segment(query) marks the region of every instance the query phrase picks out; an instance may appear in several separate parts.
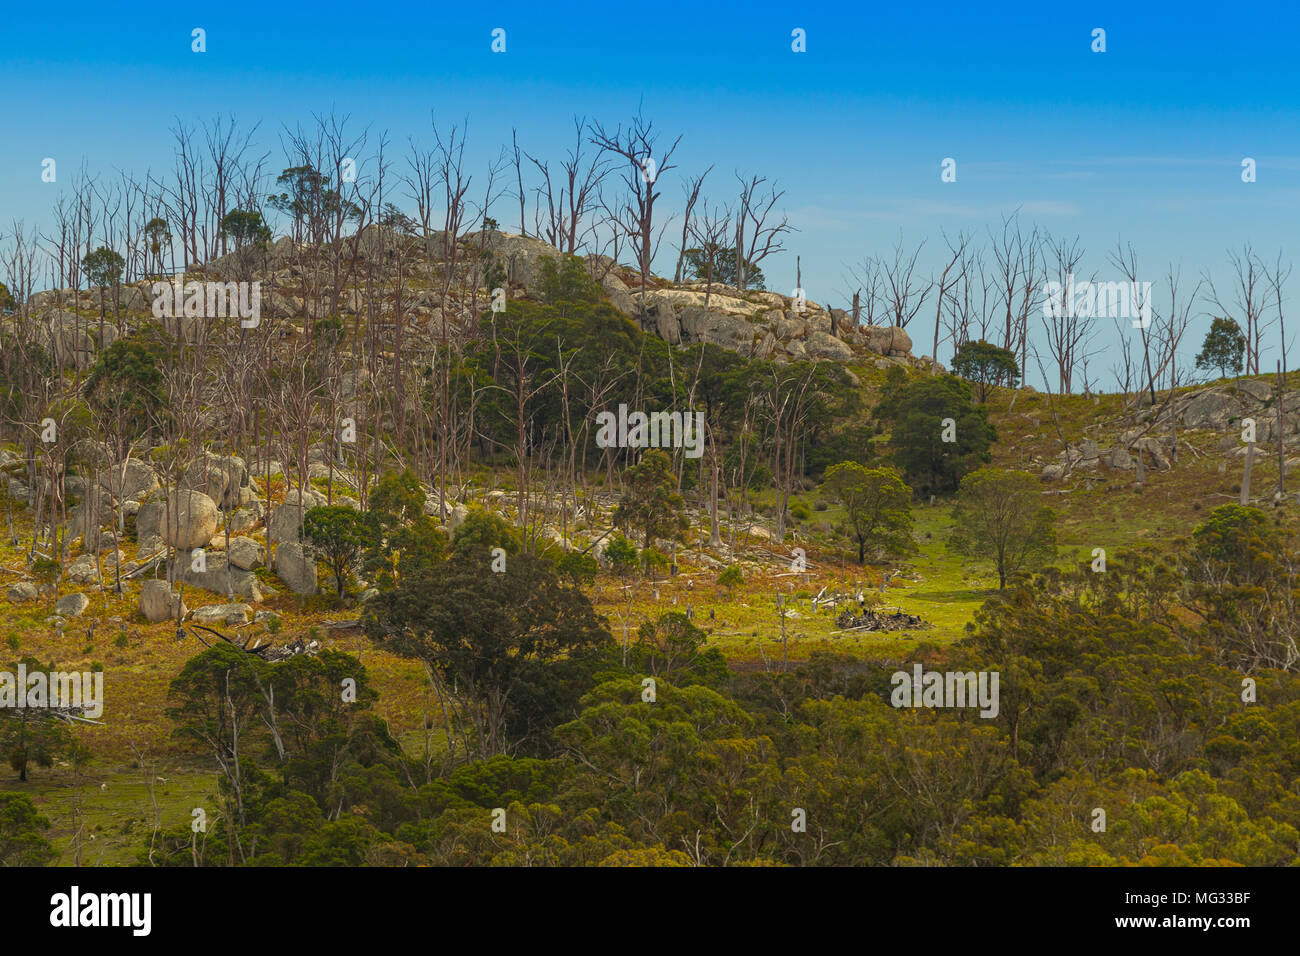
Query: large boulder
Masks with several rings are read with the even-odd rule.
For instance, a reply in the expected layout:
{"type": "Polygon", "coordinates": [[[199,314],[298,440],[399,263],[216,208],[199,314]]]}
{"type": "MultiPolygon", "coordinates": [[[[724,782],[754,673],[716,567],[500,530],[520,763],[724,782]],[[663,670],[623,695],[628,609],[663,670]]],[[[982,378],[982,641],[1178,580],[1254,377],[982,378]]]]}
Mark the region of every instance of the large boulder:
{"type": "Polygon", "coordinates": [[[227,523],[231,534],[238,534],[255,528],[259,520],[259,512],[252,508],[240,508],[230,515],[227,523]]]}
{"type": "Polygon", "coordinates": [[[822,331],[815,331],[809,335],[804,344],[807,354],[814,358],[838,361],[850,361],[853,357],[853,353],[849,346],[828,332],[822,331]]]}
{"type": "Polygon", "coordinates": [[[140,504],[136,514],[135,523],[137,539],[142,545],[147,540],[161,537],[166,507],[163,501],[151,501],[140,504]]]}
{"type": "Polygon", "coordinates": [[[861,330],[866,337],[867,347],[872,351],[882,355],[903,354],[912,352],[912,341],[909,335],[903,328],[896,326],[866,326],[861,330]]]}
{"type": "Polygon", "coordinates": [[[247,598],[255,602],[262,601],[262,595],[256,575],[250,571],[240,569],[227,561],[226,556],[219,552],[206,552],[202,571],[194,570],[194,555],[192,551],[178,551],[173,564],[173,575],[186,583],[217,594],[229,594],[247,598]]]}
{"type": "Polygon", "coordinates": [[[508,281],[519,284],[529,289],[535,288],[539,279],[542,260],[548,258],[559,259],[560,251],[539,239],[494,231],[487,231],[466,235],[462,241],[472,247],[482,246],[494,256],[506,271],[508,281]]]}
{"type": "MultiPolygon", "coordinates": [[[[653,331],[662,339],[672,345],[681,344],[681,325],[672,302],[658,301],[653,305],[649,307],[646,318],[646,327],[653,331]]],[[[635,318],[637,314],[637,307],[634,303],[632,314],[635,318]]]]}
{"type": "Polygon", "coordinates": [[[91,332],[91,325],[98,327],[98,319],[93,320],[67,311],[54,311],[36,322],[34,330],[35,341],[46,348],[63,368],[87,369],[93,362],[96,348],[95,339],[91,332]]]}
{"type": "Polygon", "coordinates": [[[217,502],[221,508],[227,509],[247,503],[246,498],[251,498],[249,473],[242,458],[235,456],[221,456],[206,451],[186,469],[183,486],[200,491],[217,502]]]}
{"type": "Polygon", "coordinates": [[[1210,429],[1221,430],[1227,427],[1229,421],[1242,416],[1242,406],[1222,390],[1206,390],[1198,393],[1191,398],[1182,409],[1181,416],[1183,426],[1190,429],[1210,429]]]}
{"type": "Polygon", "coordinates": [[[268,523],[267,543],[294,542],[298,541],[302,515],[313,508],[326,504],[326,498],[308,487],[304,488],[301,498],[301,510],[299,504],[299,494],[297,489],[291,489],[287,494],[283,503],[275,508],[268,523]]]}
{"type": "Polygon", "coordinates": [[[69,519],[73,536],[82,536],[88,547],[98,547],[98,533],[101,528],[109,526],[113,521],[112,499],[107,493],[93,488],[70,512],[69,519]]]}
{"type": "Polygon", "coordinates": [[[71,582],[82,584],[94,583],[99,580],[100,575],[96,558],[92,555],[87,554],[79,557],[69,564],[66,575],[71,582]]]}
{"type": "Polygon", "coordinates": [[[294,593],[302,595],[313,595],[318,591],[316,565],[301,545],[295,542],[284,542],[277,547],[275,553],[275,570],[278,575],[294,593]]]}
{"type": "Polygon", "coordinates": [[[262,565],[265,559],[265,550],[255,539],[243,536],[232,538],[227,548],[228,560],[236,567],[243,570],[252,570],[262,565]]]}
{"type": "Polygon", "coordinates": [[[247,604],[237,603],[204,606],[193,611],[192,620],[198,623],[209,624],[223,624],[234,626],[247,623],[254,610],[247,604]]]}
{"type": "Polygon", "coordinates": [[[638,307],[631,294],[628,286],[617,276],[610,272],[601,277],[601,284],[613,305],[626,316],[636,317],[638,313],[638,307]]]}
{"type": "MultiPolygon", "coordinates": [[[[218,508],[216,502],[204,492],[190,489],[181,489],[167,502],[163,523],[163,536],[166,543],[176,548],[187,550],[207,545],[215,533],[218,525],[218,508]]],[[[142,537],[139,527],[139,515],[137,515],[137,534],[142,537]]]]}
{"type": "Polygon", "coordinates": [[[80,617],[90,605],[90,600],[85,594],[73,593],[64,596],[57,601],[54,608],[55,613],[65,617],[80,617]]]}
{"type": "Polygon", "coordinates": [[[100,483],[103,488],[123,500],[130,499],[138,499],[159,487],[157,476],[152,467],[137,458],[128,458],[126,462],[116,464],[100,476],[100,483]]]}
{"type": "Polygon", "coordinates": [[[34,600],[38,597],[39,593],[38,589],[34,583],[25,581],[21,581],[12,585],[8,590],[6,595],[9,600],[15,602],[23,602],[34,600]]]}
{"type": "Polygon", "coordinates": [[[755,326],[747,319],[737,315],[722,313],[700,307],[686,307],[679,312],[682,341],[689,343],[699,342],[716,345],[731,350],[746,350],[755,344],[755,326]]]}
{"type": "Polygon", "coordinates": [[[457,529],[468,519],[468,508],[463,505],[456,505],[449,509],[446,524],[446,530],[449,540],[453,538],[457,529]]]}
{"type": "Polygon", "coordinates": [[[149,579],[144,582],[140,594],[138,607],[141,614],[150,622],[158,622],[176,619],[178,611],[183,618],[186,610],[178,592],[169,582],[157,579],[149,579]]]}

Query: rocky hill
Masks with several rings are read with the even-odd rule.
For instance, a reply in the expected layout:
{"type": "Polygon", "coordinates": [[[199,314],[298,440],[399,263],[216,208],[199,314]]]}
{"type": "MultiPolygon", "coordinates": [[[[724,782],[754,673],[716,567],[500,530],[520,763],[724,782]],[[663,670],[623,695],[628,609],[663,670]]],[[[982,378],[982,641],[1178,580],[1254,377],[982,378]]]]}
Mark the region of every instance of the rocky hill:
{"type": "MultiPolygon", "coordinates": [[[[512,296],[529,296],[537,287],[542,260],[561,256],[560,251],[539,239],[492,231],[468,234],[458,242],[454,267],[459,285],[479,285],[481,295],[473,301],[460,294],[447,303],[436,288],[449,254],[444,234],[437,233],[425,240],[415,239],[375,225],[335,245],[312,246],[284,237],[260,250],[235,252],[195,267],[174,280],[260,281],[263,318],[290,326],[308,314],[349,316],[377,307],[381,318],[395,324],[398,309],[412,332],[434,334],[444,321],[462,328],[488,306],[486,282],[494,265],[506,278],[512,296]],[[378,279],[385,291],[375,296],[364,291],[378,279]]],[[[653,276],[642,294],[638,273],[604,256],[590,255],[583,261],[616,308],[673,346],[706,342],[756,358],[776,360],[870,361],[880,368],[898,365],[928,369],[934,362],[929,356],[915,357],[911,336],[901,327],[856,325],[846,311],[768,291],[739,289],[702,280],[677,283],[653,276]]],[[[153,301],[152,282],[140,282],[113,289],[51,290],[33,294],[29,307],[65,367],[86,368],[97,349],[108,346],[118,335],[116,327],[101,329],[78,312],[95,313],[102,303],[114,317],[123,317],[127,329],[148,315],[153,301]]],[[[182,317],[177,319],[188,333],[196,322],[182,317]]]]}

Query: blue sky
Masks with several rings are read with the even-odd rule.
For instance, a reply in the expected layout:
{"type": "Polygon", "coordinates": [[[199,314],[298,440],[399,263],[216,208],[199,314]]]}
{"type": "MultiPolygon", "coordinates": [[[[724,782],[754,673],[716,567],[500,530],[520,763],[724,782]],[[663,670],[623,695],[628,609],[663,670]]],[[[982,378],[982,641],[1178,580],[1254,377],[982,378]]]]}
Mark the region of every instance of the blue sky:
{"type": "MultiPolygon", "coordinates": [[[[730,190],[732,169],[774,177],[787,189],[786,208],[796,228],[788,253],[764,263],[770,287],[790,292],[798,252],[809,298],[841,304],[849,290],[845,265],[889,248],[900,233],[938,248],[940,229],[983,231],[1013,209],[1051,232],[1080,236],[1087,270],[1106,272],[1105,255],[1118,239],[1132,243],[1155,280],[1170,261],[1223,276],[1227,247],[1250,241],[1267,256],[1296,254],[1292,227],[1300,201],[1300,132],[1295,8],[1280,5],[1160,4],[1005,4],[983,11],[966,4],[493,4],[471,9],[439,4],[223,4],[217,9],[145,3],[121,10],[75,3],[10,6],[0,27],[0,136],[0,224],[16,217],[44,224],[59,186],[40,183],[40,159],[55,156],[64,181],[83,159],[92,171],[166,169],[173,162],[169,126],[232,113],[245,125],[261,121],[259,140],[282,169],[278,131],[330,108],[402,145],[408,136],[426,137],[431,109],[443,122],[469,118],[469,158],[481,170],[517,126],[522,146],[544,157],[563,154],[575,112],[613,124],[642,108],[667,133],[683,135],[675,169],[662,180],[666,202],[680,205],[680,179],[715,163],[711,193],[730,190]],[[940,183],[939,162],[957,159],[957,183],[940,183]],[[492,28],[507,29],[507,53],[490,53],[492,28]],[[206,29],[208,53],[190,52],[192,28],[206,29]],[[1241,183],[1241,159],[1258,162],[1258,182],[1241,183]],[[808,53],[791,53],[790,32],[806,29],[808,53]],[[1107,52],[1089,50],[1094,27],[1107,29],[1107,52]]],[[[512,205],[504,199],[494,215],[510,229],[512,205]]],[[[1192,330],[1197,344],[1210,318],[1203,315],[1192,330]]]]}

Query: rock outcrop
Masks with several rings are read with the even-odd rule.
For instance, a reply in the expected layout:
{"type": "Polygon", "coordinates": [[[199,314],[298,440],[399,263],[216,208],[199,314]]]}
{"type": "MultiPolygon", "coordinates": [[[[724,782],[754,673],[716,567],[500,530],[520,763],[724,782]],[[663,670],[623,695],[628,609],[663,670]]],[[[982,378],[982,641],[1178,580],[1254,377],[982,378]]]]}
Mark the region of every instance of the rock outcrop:
{"type": "Polygon", "coordinates": [[[177,590],[167,580],[149,579],[142,584],[138,607],[141,614],[150,622],[157,622],[177,619],[178,608],[182,617],[187,612],[177,590]]]}

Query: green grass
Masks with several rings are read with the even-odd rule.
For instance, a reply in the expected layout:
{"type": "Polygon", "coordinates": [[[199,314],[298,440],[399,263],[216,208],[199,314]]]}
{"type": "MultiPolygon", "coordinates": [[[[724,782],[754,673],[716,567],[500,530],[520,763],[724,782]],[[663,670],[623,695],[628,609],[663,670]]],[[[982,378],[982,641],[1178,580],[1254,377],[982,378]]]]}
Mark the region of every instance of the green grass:
{"type": "MultiPolygon", "coordinates": [[[[155,813],[144,770],[123,767],[97,772],[94,766],[75,783],[70,769],[29,769],[29,782],[19,783],[14,775],[0,776],[0,791],[26,794],[52,824],[45,836],[60,855],[55,865],[73,866],[76,862],[76,834],[81,829],[81,865],[119,866],[136,864],[138,848],[148,845],[154,825],[155,813]]],[[[203,806],[211,821],[218,807],[216,775],[193,769],[155,768],[153,784],[160,830],[190,823],[192,809],[203,806]]]]}

